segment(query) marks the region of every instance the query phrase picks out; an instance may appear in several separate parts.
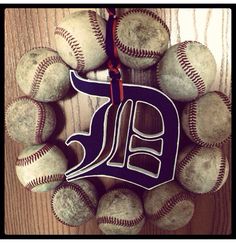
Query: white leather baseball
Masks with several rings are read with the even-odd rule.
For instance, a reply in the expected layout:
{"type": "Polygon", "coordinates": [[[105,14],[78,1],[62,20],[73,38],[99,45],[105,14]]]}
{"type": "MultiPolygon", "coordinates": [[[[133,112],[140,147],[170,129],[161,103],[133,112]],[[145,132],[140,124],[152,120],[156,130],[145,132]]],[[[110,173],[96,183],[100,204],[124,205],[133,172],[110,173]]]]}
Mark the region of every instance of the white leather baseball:
{"type": "Polygon", "coordinates": [[[129,189],[123,188],[117,188],[119,189],[114,189],[108,192],[102,196],[99,202],[96,216],[99,228],[101,229],[103,233],[108,234],[138,234],[144,224],[145,220],[143,206],[141,200],[138,195],[129,189]]]}
{"type": "Polygon", "coordinates": [[[42,192],[51,190],[55,188],[63,181],[64,175],[67,169],[67,160],[63,153],[57,146],[50,144],[43,144],[39,145],[35,145],[27,147],[20,153],[16,162],[16,173],[19,180],[25,188],[31,191],[36,192],[42,192]]]}
{"type": "Polygon", "coordinates": [[[161,229],[166,230],[176,230],[186,225],[191,219],[193,215],[195,206],[194,205],[193,199],[189,193],[179,186],[176,182],[173,181],[159,186],[149,191],[146,191],[143,196],[144,198],[144,207],[147,218],[151,223],[157,226],[161,229]]]}
{"type": "Polygon", "coordinates": [[[22,91],[28,96],[38,101],[45,102],[49,102],[56,101],[64,97],[69,89],[70,85],[69,72],[69,68],[63,61],[56,51],[48,48],[34,48],[23,55],[17,65],[16,74],[16,79],[19,86],[22,91]]]}
{"type": "Polygon", "coordinates": [[[209,147],[220,146],[225,143],[230,139],[231,135],[231,104],[229,98],[224,94],[218,91],[213,91],[215,92],[210,92],[193,101],[188,103],[184,108],[182,113],[181,122],[183,129],[186,134],[193,142],[197,144],[205,147],[209,147]]]}
{"type": "Polygon", "coordinates": [[[170,36],[168,27],[162,19],[158,15],[151,11],[146,9],[132,9],[123,14],[118,20],[115,31],[115,36],[114,40],[117,47],[118,55],[121,62],[125,65],[131,68],[138,69],[145,69],[153,65],[159,61],[161,57],[167,48],[170,36]]]}
{"type": "Polygon", "coordinates": [[[104,63],[107,59],[105,48],[106,25],[106,21],[95,12],[90,10],[83,10],[81,11],[75,12],[65,17],[59,25],[55,28],[55,34],[56,48],[59,54],[66,63],[71,67],[83,73],[96,69],[104,63]]]}
{"type": "Polygon", "coordinates": [[[6,111],[5,122],[6,128],[9,135],[13,140],[26,144],[40,144],[46,141],[50,137],[54,130],[56,125],[56,116],[54,111],[51,106],[45,103],[39,102],[27,97],[20,97],[13,100],[8,106],[6,111]]]}
{"type": "Polygon", "coordinates": [[[86,222],[95,216],[98,201],[96,187],[89,181],[84,179],[80,179],[72,182],[64,182],[57,187],[52,197],[51,204],[53,213],[57,220],[66,225],[74,227],[78,226],[86,222]]]}
{"type": "Polygon", "coordinates": [[[204,45],[198,42],[192,41],[185,41],[172,46],[165,52],[163,57],[157,66],[157,81],[159,84],[161,90],[165,93],[171,98],[175,100],[182,101],[189,101],[193,100],[209,91],[211,86],[214,81],[216,73],[216,63],[214,57],[208,48],[204,45]]]}
{"type": "Polygon", "coordinates": [[[212,148],[207,148],[196,145],[189,145],[182,150],[179,154],[176,166],[176,178],[185,189],[194,193],[198,193],[200,194],[204,193],[215,192],[223,186],[227,179],[229,172],[229,166],[228,161],[221,149],[216,147],[212,148]]]}

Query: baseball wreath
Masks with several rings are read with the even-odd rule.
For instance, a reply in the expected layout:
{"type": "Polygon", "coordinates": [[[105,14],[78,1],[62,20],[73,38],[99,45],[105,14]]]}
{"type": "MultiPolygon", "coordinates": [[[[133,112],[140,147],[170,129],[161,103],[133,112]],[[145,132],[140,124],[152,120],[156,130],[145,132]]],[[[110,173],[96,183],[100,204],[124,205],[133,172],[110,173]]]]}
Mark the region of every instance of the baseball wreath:
{"type": "MultiPolygon", "coordinates": [[[[110,55],[106,41],[107,22],[94,11],[86,10],[76,12],[66,17],[55,29],[56,51],[49,48],[35,48],[24,54],[17,65],[16,76],[17,83],[26,96],[15,99],[7,107],[5,118],[5,123],[9,136],[15,141],[26,145],[16,160],[16,173],[20,181],[25,188],[34,192],[44,192],[50,190],[54,190],[51,202],[53,214],[61,223],[71,226],[78,226],[86,222],[96,215],[98,225],[104,234],[138,234],[145,223],[145,218],[162,229],[175,230],[184,226],[191,220],[194,212],[194,194],[212,193],[220,189],[227,180],[229,169],[228,162],[220,147],[231,138],[231,105],[228,97],[219,91],[209,92],[211,85],[215,80],[216,66],[214,57],[207,47],[198,42],[192,41],[184,41],[168,48],[170,33],[166,24],[159,16],[149,10],[141,9],[130,10],[117,19],[114,9],[108,9],[109,15],[113,19],[112,30],[114,48],[110,55]],[[72,68],[79,73],[84,74],[96,69],[107,62],[111,80],[118,80],[118,102],[122,102],[122,85],[118,58],[123,65],[136,69],[144,69],[156,65],[156,80],[162,92],[175,101],[186,102],[181,118],[182,129],[193,143],[184,148],[178,155],[176,166],[175,181],[168,182],[153,189],[144,191],[143,200],[133,191],[125,187],[113,189],[107,192],[99,199],[95,186],[88,179],[80,179],[68,182],[64,176],[67,170],[68,162],[62,151],[55,145],[46,143],[56,126],[56,115],[52,108],[47,102],[56,102],[66,95],[70,85],[69,73],[72,68]],[[114,60],[106,62],[113,55],[114,60]]],[[[113,82],[111,89],[117,90],[113,82]]]]}

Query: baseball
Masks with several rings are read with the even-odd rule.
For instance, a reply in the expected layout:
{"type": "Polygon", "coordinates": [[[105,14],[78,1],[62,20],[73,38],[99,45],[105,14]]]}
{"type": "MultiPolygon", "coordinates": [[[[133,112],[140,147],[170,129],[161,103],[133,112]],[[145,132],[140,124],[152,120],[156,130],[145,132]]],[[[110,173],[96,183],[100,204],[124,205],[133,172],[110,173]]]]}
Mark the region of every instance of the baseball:
{"type": "Polygon", "coordinates": [[[216,73],[216,63],[214,57],[208,48],[202,44],[198,42],[194,41],[184,41],[173,46],[168,49],[165,53],[163,57],[157,66],[157,81],[159,85],[161,90],[165,93],[171,98],[178,101],[189,101],[193,100],[202,95],[208,92],[211,86],[214,81],[216,73]]]}
{"type": "Polygon", "coordinates": [[[144,201],[144,207],[147,218],[153,224],[164,230],[176,230],[188,224],[192,217],[194,212],[194,203],[190,194],[182,189],[177,183],[172,181],[168,183],[164,184],[144,193],[143,197],[144,201]]]}
{"type": "Polygon", "coordinates": [[[53,213],[57,220],[66,225],[75,227],[85,223],[93,217],[95,216],[98,201],[96,189],[92,183],[87,180],[83,179],[82,180],[78,180],[71,182],[64,182],[58,187],[56,189],[52,197],[51,204],[53,213]]]}
{"type": "Polygon", "coordinates": [[[26,144],[40,144],[46,141],[54,131],[56,124],[56,116],[54,111],[51,106],[47,104],[38,102],[34,100],[27,97],[21,97],[12,101],[8,106],[6,112],[5,119],[5,123],[6,129],[10,137],[14,140],[21,143],[26,144]]]}
{"type": "Polygon", "coordinates": [[[145,9],[134,9],[125,13],[118,19],[115,31],[115,35],[114,40],[117,47],[119,59],[125,65],[131,68],[138,69],[145,69],[153,65],[159,61],[161,57],[166,50],[167,49],[170,36],[169,30],[167,26],[163,20],[157,15],[153,12],[145,9]]]}
{"type": "Polygon", "coordinates": [[[101,230],[104,234],[122,234],[131,235],[138,234],[145,222],[144,212],[142,202],[138,195],[129,189],[123,188],[117,188],[119,189],[114,189],[108,192],[102,196],[99,202],[96,216],[98,225],[101,230]]]}
{"type": "Polygon", "coordinates": [[[16,162],[16,173],[19,180],[25,188],[31,191],[36,192],[43,192],[51,190],[55,188],[62,182],[64,178],[64,174],[67,169],[67,160],[61,150],[57,146],[49,144],[41,144],[39,145],[34,145],[26,147],[20,154],[16,162]]]}
{"type": "Polygon", "coordinates": [[[59,54],[66,63],[73,68],[83,73],[96,69],[104,63],[107,59],[106,51],[105,47],[106,27],[106,21],[95,12],[90,10],[83,10],[71,14],[63,19],[61,23],[56,27],[55,31],[55,35],[56,47],[59,54]]]}
{"type": "Polygon", "coordinates": [[[183,111],[181,120],[183,129],[187,136],[194,142],[199,145],[206,147],[220,146],[229,140],[231,136],[231,105],[228,97],[222,93],[218,91],[214,91],[206,94],[198,99],[191,102],[186,105],[183,111]]]}
{"type": "Polygon", "coordinates": [[[35,48],[24,54],[21,58],[17,66],[16,73],[16,79],[19,86],[22,91],[28,96],[38,101],[45,102],[49,102],[56,101],[60,99],[65,96],[70,86],[69,72],[69,68],[63,61],[56,51],[48,48],[35,48]]]}
{"type": "Polygon", "coordinates": [[[229,173],[229,165],[227,159],[224,155],[221,149],[216,147],[212,148],[207,148],[196,145],[189,145],[180,152],[182,153],[179,154],[176,166],[176,177],[183,187],[189,191],[196,193],[203,193],[214,192],[220,189],[226,181],[229,173]]]}

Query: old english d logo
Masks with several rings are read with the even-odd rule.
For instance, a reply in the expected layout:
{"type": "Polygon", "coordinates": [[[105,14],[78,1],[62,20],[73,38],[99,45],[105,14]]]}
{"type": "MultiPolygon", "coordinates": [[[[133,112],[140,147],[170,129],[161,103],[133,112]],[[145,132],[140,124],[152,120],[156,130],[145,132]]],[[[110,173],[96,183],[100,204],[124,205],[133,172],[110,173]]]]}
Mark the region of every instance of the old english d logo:
{"type": "Polygon", "coordinates": [[[174,179],[175,166],[178,150],[180,129],[178,113],[173,101],[160,91],[151,87],[129,84],[123,84],[124,96],[123,102],[118,105],[112,105],[110,97],[110,84],[107,82],[93,81],[84,79],[79,76],[76,71],[70,70],[70,76],[72,85],[77,92],[82,92],[90,95],[108,98],[108,101],[97,110],[94,114],[91,121],[89,133],[77,133],[73,134],[67,139],[66,144],[68,145],[73,142],[78,142],[83,146],[84,152],[84,157],[80,163],[66,172],[67,181],[71,181],[82,178],[96,176],[103,176],[112,177],[132,183],[147,189],[151,189],[159,185],[174,179]],[[150,134],[140,130],[135,126],[137,117],[137,106],[149,106],[161,119],[162,126],[160,131],[150,134]],[[142,164],[152,164],[151,168],[142,164]],[[141,159],[145,163],[138,163],[141,159]],[[127,122],[124,123],[124,117],[127,122]]]}

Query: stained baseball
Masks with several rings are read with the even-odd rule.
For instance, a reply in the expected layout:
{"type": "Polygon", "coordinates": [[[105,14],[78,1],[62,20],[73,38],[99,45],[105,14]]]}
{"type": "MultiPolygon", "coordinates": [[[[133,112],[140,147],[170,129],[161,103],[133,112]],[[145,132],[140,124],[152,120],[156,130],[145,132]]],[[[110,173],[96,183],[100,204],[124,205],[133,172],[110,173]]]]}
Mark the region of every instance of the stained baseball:
{"type": "Polygon", "coordinates": [[[35,192],[43,192],[51,190],[55,188],[63,181],[64,175],[67,169],[67,160],[63,153],[57,146],[50,144],[43,144],[39,145],[34,145],[26,147],[20,154],[16,162],[16,173],[19,180],[24,187],[29,190],[35,192]]]}
{"type": "Polygon", "coordinates": [[[16,73],[16,79],[19,86],[22,91],[28,96],[38,101],[45,102],[57,101],[58,100],[65,96],[70,86],[69,72],[69,68],[63,61],[56,51],[48,48],[37,48],[29,51],[24,54],[21,58],[17,66],[16,73]]]}
{"type": "Polygon", "coordinates": [[[56,116],[54,111],[50,105],[36,101],[27,97],[21,97],[12,101],[8,106],[6,112],[5,119],[5,123],[6,129],[9,135],[12,139],[16,141],[27,145],[32,144],[40,144],[46,141],[50,137],[54,130],[56,125],[56,116]]]}
{"type": "Polygon", "coordinates": [[[161,90],[165,93],[171,98],[178,101],[190,101],[195,99],[198,97],[203,95],[208,92],[211,86],[215,79],[216,71],[216,63],[213,55],[209,49],[204,45],[198,42],[192,41],[186,41],[177,44],[169,48],[165,53],[163,57],[157,66],[157,81],[159,85],[161,90]]]}
{"type": "Polygon", "coordinates": [[[218,190],[223,186],[227,179],[229,172],[229,166],[228,161],[221,149],[216,147],[212,148],[207,148],[196,145],[190,145],[185,148],[179,153],[177,162],[176,167],[176,177],[183,187],[189,191],[196,193],[203,193],[214,192],[218,190]]]}
{"type": "Polygon", "coordinates": [[[135,9],[127,12],[122,15],[118,20],[115,31],[115,36],[114,40],[117,47],[118,53],[119,58],[122,63],[128,67],[136,69],[145,69],[153,65],[159,61],[161,57],[167,48],[170,36],[168,27],[162,19],[158,15],[151,11],[144,9],[135,9]]]}
{"type": "Polygon", "coordinates": [[[163,185],[157,187],[149,191],[145,192],[143,197],[144,203],[144,207],[147,218],[151,223],[157,226],[161,229],[166,230],[176,230],[188,224],[192,217],[194,212],[194,203],[189,193],[176,184],[178,183],[172,181],[163,185]]]}
{"type": "Polygon", "coordinates": [[[55,32],[55,37],[56,47],[59,54],[66,63],[71,67],[83,73],[96,69],[104,63],[108,58],[106,54],[105,47],[106,25],[106,21],[95,12],[90,10],[83,10],[71,14],[65,17],[60,24],[56,27],[55,32]]]}
{"type": "Polygon", "coordinates": [[[108,192],[102,196],[99,202],[96,216],[98,225],[101,230],[104,234],[122,234],[131,235],[138,234],[144,224],[145,220],[142,202],[138,195],[129,189],[119,188],[120,189],[115,189],[108,192]]]}
{"type": "Polygon", "coordinates": [[[84,179],[80,179],[82,180],[78,180],[71,182],[64,182],[58,187],[56,189],[52,197],[51,204],[53,213],[57,220],[64,224],[68,226],[73,226],[75,227],[85,223],[95,216],[98,201],[96,189],[92,183],[84,179]]]}
{"type": "Polygon", "coordinates": [[[231,136],[231,105],[228,97],[222,93],[218,91],[214,91],[206,94],[198,99],[187,104],[184,109],[182,115],[181,121],[183,129],[187,136],[194,142],[199,145],[206,147],[220,146],[224,143],[228,141],[231,136]]]}

